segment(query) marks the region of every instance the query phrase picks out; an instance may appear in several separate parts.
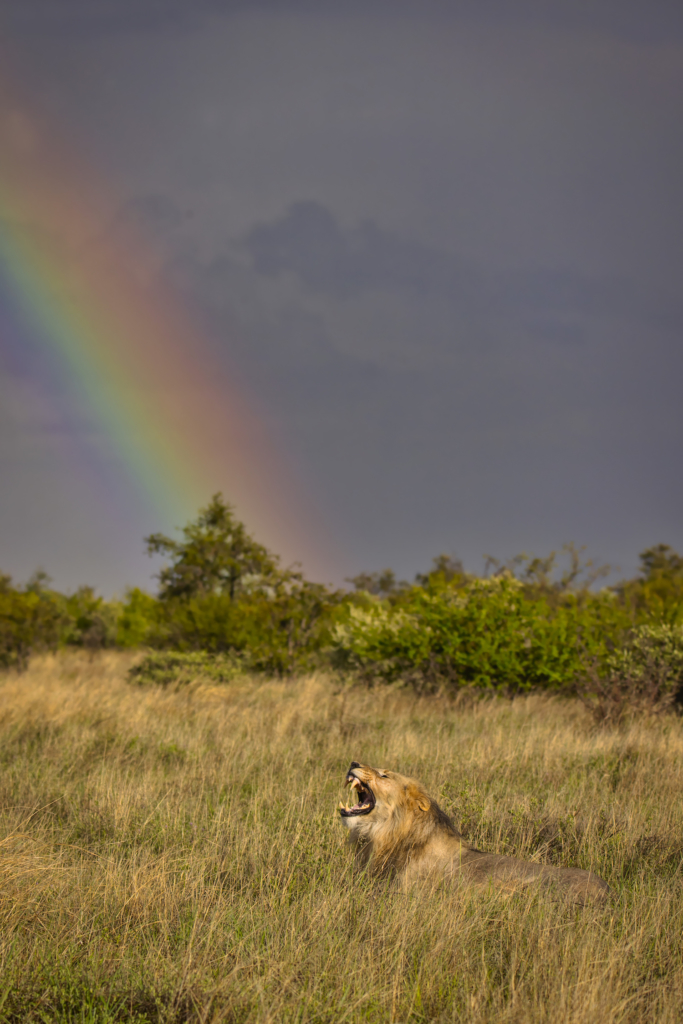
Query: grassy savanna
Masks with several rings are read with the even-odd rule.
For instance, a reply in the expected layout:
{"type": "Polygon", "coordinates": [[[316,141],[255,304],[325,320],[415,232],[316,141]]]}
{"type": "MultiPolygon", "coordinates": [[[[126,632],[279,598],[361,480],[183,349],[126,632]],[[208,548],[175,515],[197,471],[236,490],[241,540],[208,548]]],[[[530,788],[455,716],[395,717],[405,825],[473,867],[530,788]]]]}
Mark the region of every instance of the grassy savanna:
{"type": "Polygon", "coordinates": [[[246,677],[221,686],[199,680],[183,688],[135,687],[126,679],[134,654],[71,654],[34,659],[26,673],[0,676],[0,880],[1,946],[0,1021],[404,1022],[416,1021],[680,1022],[683,1005],[683,722],[673,714],[624,722],[618,730],[597,730],[581,705],[559,697],[533,696],[460,703],[385,687],[357,688],[324,676],[272,682],[246,677]],[[472,843],[483,849],[594,869],[610,883],[614,898],[605,906],[573,907],[542,897],[454,889],[405,895],[386,883],[355,875],[336,809],[345,770],[352,758],[413,774],[424,782],[472,843]]]}

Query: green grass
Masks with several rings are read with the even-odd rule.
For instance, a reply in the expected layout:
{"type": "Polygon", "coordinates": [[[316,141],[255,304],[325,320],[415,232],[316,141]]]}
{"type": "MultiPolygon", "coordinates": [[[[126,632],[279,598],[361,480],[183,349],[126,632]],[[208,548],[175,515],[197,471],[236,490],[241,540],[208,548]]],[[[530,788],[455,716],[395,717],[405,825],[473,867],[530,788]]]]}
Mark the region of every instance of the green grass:
{"type": "Polygon", "coordinates": [[[419,698],[387,688],[353,689],[318,676],[287,683],[240,679],[221,685],[209,680],[178,688],[136,687],[126,680],[132,656],[108,654],[92,659],[75,655],[36,660],[27,673],[0,677],[0,1022],[356,1022],[581,1022],[680,1021],[683,1004],[683,722],[677,718],[643,719],[613,731],[596,731],[582,707],[556,698],[532,697],[467,704],[419,698]],[[594,869],[614,888],[608,906],[570,909],[541,897],[454,890],[407,895],[355,875],[336,812],[344,771],[353,758],[420,777],[474,843],[483,849],[594,869]]]}

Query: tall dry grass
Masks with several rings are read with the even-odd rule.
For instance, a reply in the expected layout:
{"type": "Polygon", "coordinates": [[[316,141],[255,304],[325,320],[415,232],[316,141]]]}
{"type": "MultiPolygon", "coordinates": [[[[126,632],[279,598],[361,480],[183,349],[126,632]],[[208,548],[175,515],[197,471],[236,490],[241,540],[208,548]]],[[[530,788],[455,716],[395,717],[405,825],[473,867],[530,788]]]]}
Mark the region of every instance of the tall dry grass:
{"type": "Polygon", "coordinates": [[[320,676],[287,683],[244,680],[220,687],[197,684],[181,691],[133,688],[125,679],[130,657],[110,654],[92,660],[73,655],[36,661],[27,673],[0,678],[0,1021],[394,1022],[679,1022],[683,1014],[683,807],[683,723],[678,719],[643,720],[616,731],[596,732],[580,706],[545,698],[456,705],[389,690],[353,690],[320,676]],[[569,909],[537,894],[525,897],[457,890],[410,896],[354,875],[336,810],[344,771],[353,758],[411,773],[422,779],[478,847],[594,869],[609,881],[615,895],[609,906],[569,909]]]}

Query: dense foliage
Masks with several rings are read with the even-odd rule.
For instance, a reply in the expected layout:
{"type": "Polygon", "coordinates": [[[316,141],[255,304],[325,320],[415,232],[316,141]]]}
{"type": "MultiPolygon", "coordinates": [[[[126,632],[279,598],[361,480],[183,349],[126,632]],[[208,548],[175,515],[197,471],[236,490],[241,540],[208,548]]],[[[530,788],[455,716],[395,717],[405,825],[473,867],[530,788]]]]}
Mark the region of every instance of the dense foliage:
{"type": "Polygon", "coordinates": [[[170,561],[159,571],[159,595],[154,597],[135,587],[129,590],[122,601],[105,601],[86,586],[67,597],[49,588],[49,578],[40,573],[24,588],[13,586],[10,577],[3,577],[0,589],[0,664],[24,667],[30,653],[72,644],[92,648],[144,646],[180,652],[201,651],[238,658],[243,669],[285,674],[311,666],[330,642],[331,614],[344,595],[307,580],[295,568],[282,568],[278,558],[250,537],[244,525],[237,520],[231,506],[218,494],[183,531],[179,541],[158,533],[145,538],[149,554],[164,553],[170,561]]]}
{"type": "Polygon", "coordinates": [[[577,692],[601,721],[621,717],[626,707],[637,706],[660,711],[683,697],[683,559],[663,544],[641,554],[642,573],[637,579],[596,590],[593,585],[610,570],[583,559],[581,550],[566,544],[560,559],[554,551],[546,559],[521,555],[504,564],[488,559],[495,575],[483,579],[467,575],[457,561],[440,555],[431,572],[417,578],[415,587],[398,581],[388,572],[353,579],[359,595],[355,604],[348,601],[338,614],[333,637],[336,662],[367,680],[406,681],[421,690],[450,689],[468,686],[511,694],[540,688],[577,692]]]}
{"type": "Polygon", "coordinates": [[[365,680],[407,683],[423,691],[454,690],[465,686],[511,694],[538,688],[574,690],[590,703],[599,719],[613,717],[629,701],[660,708],[680,699],[683,688],[683,558],[665,544],[643,551],[639,577],[597,590],[596,582],[610,570],[585,560],[581,550],[570,544],[544,558],[522,555],[503,563],[489,557],[484,579],[466,573],[458,559],[442,554],[413,584],[397,580],[392,570],[360,574],[349,581],[355,589],[343,593],[309,581],[296,569],[282,567],[279,558],[253,539],[219,493],[175,539],[157,533],[145,538],[149,554],[163,554],[169,560],[159,573],[158,596],[131,588],[121,601],[106,601],[87,586],[68,596],[51,589],[45,573],[37,573],[24,588],[13,585],[10,577],[0,577],[0,664],[24,668],[31,653],[67,645],[87,648],[146,647],[163,653],[153,658],[150,678],[170,672],[168,659],[186,658],[181,676],[192,675],[194,660],[213,656],[216,672],[261,671],[283,676],[325,663],[365,680]]]}
{"type": "Polygon", "coordinates": [[[609,592],[581,600],[573,593],[555,607],[545,598],[530,596],[520,581],[507,574],[487,579],[470,579],[437,589],[413,587],[399,605],[392,606],[377,602],[363,608],[351,605],[336,626],[333,638],[341,663],[387,680],[409,679],[432,688],[442,685],[457,686],[465,684],[517,691],[543,686],[558,687],[575,677],[586,657],[603,657],[610,642],[615,643],[628,622],[609,592]]]}

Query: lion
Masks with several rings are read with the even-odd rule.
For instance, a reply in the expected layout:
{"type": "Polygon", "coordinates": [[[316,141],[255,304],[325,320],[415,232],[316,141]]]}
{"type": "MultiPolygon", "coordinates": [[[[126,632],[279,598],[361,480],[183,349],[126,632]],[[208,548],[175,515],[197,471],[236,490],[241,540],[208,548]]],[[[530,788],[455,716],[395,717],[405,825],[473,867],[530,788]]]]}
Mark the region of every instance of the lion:
{"type": "Polygon", "coordinates": [[[562,894],[573,902],[583,904],[592,899],[605,900],[610,892],[608,885],[594,873],[579,868],[564,868],[529,862],[512,857],[482,852],[466,843],[452,821],[418,781],[395,772],[378,769],[352,761],[344,782],[355,791],[358,801],[353,807],[339,803],[340,817],[348,830],[360,863],[377,876],[396,876],[405,888],[418,880],[451,880],[482,887],[492,887],[508,891],[522,891],[538,885],[562,894]]]}

